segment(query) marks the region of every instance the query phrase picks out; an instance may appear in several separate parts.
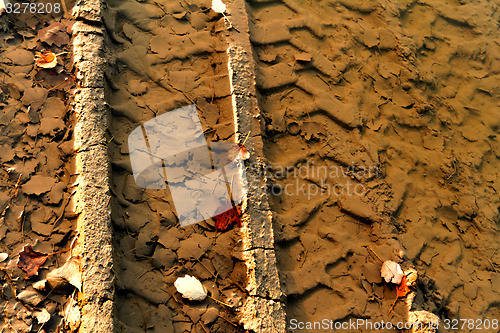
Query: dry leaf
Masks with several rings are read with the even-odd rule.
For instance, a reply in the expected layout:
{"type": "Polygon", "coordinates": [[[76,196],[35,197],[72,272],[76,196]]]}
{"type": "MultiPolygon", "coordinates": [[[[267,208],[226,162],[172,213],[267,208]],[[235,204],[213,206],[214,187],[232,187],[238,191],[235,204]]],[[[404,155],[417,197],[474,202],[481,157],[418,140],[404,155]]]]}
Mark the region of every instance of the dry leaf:
{"type": "Polygon", "coordinates": [[[47,254],[34,251],[31,245],[26,245],[28,246],[24,246],[23,250],[19,253],[19,257],[18,261],[17,266],[25,272],[26,272],[28,278],[38,274],[40,267],[44,264],[47,259],[48,255],[47,254]]]}
{"type": "Polygon", "coordinates": [[[64,265],[52,271],[47,274],[47,280],[51,287],[55,289],[63,289],[68,283],[72,285],[81,291],[82,285],[81,258],[75,257],[70,257],[64,265]]]}
{"type": "Polygon", "coordinates": [[[226,5],[220,0],[212,0],[212,8],[215,12],[220,13],[224,13],[226,10],[226,5]]]}
{"type": "Polygon", "coordinates": [[[34,316],[37,318],[38,324],[43,324],[47,322],[51,319],[51,315],[50,314],[46,309],[42,309],[41,311],[36,311],[34,312],[34,316]]]}
{"type": "Polygon", "coordinates": [[[200,301],[205,299],[207,297],[207,293],[204,287],[199,280],[194,277],[187,275],[183,278],[179,278],[174,282],[174,286],[175,286],[178,292],[182,294],[182,296],[190,300],[200,301]]]}
{"type": "Polygon", "coordinates": [[[42,52],[35,51],[35,61],[37,65],[38,66],[42,68],[54,68],[57,64],[57,56],[52,52],[47,50],[43,50],[42,52]]]}
{"type": "Polygon", "coordinates": [[[247,150],[244,145],[240,144],[236,144],[236,145],[230,148],[228,152],[228,157],[231,163],[239,159],[241,160],[245,160],[249,158],[250,154],[247,150]]]}
{"type": "Polygon", "coordinates": [[[384,278],[387,283],[389,283],[400,284],[404,274],[402,270],[400,265],[393,261],[389,260],[387,260],[382,264],[381,273],[382,278],[384,278]]]}
{"type": "Polygon", "coordinates": [[[77,303],[73,298],[68,305],[65,311],[65,324],[72,330],[70,331],[75,331],[80,325],[81,317],[80,310],[77,303]]]}
{"type": "Polygon", "coordinates": [[[70,40],[69,36],[67,32],[67,26],[63,24],[58,22],[54,22],[49,26],[45,28],[38,31],[38,37],[40,41],[45,42],[50,45],[55,44],[60,47],[60,46],[68,44],[70,40]]]}
{"type": "Polygon", "coordinates": [[[45,279],[38,281],[33,284],[32,287],[37,290],[42,292],[47,291],[48,287],[47,286],[47,280],[45,279]]]}
{"type": "Polygon", "coordinates": [[[240,227],[242,227],[241,212],[239,206],[233,206],[230,202],[217,208],[215,216],[211,218],[215,221],[215,229],[223,231],[227,229],[231,224],[236,223],[240,227]]]}
{"type": "Polygon", "coordinates": [[[1,262],[5,261],[8,257],[8,254],[6,253],[0,253],[0,262],[1,262]]]}
{"type": "Polygon", "coordinates": [[[405,297],[410,291],[410,290],[407,283],[407,277],[405,276],[403,276],[400,284],[396,286],[397,296],[397,298],[405,297]]]}

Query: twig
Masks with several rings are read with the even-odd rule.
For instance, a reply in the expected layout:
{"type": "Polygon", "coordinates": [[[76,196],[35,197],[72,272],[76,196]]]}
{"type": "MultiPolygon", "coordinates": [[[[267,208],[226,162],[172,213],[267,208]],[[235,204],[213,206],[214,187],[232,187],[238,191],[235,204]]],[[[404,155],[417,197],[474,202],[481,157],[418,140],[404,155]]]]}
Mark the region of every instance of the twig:
{"type": "Polygon", "coordinates": [[[380,256],[373,250],[368,246],[366,248],[374,254],[378,260],[380,260],[383,264],[384,260],[382,260],[380,256]]]}
{"type": "MultiPolygon", "coordinates": [[[[483,255],[487,260],[490,264],[493,269],[496,273],[499,273],[494,264],[484,253],[483,255]]],[[[492,255],[496,254],[496,250],[495,253],[492,255]]]]}
{"type": "Polygon", "coordinates": [[[230,305],[214,298],[208,295],[206,296],[208,297],[215,301],[215,302],[225,306],[231,309],[233,309],[233,306],[230,305]]]}
{"type": "Polygon", "coordinates": [[[23,174],[20,174],[18,179],[15,185],[15,189],[14,194],[10,197],[12,198],[16,197],[18,193],[20,183],[22,175],[23,174]]]}
{"type": "Polygon", "coordinates": [[[235,324],[224,317],[220,315],[218,316],[235,327],[237,327],[239,326],[235,324]]]}
{"type": "Polygon", "coordinates": [[[389,315],[392,311],[394,307],[398,300],[398,296],[396,296],[396,298],[392,305],[391,306],[387,315],[389,315]]]}
{"type": "Polygon", "coordinates": [[[201,326],[205,333],[208,333],[207,329],[206,329],[201,321],[199,322],[201,326]]]}
{"type": "Polygon", "coordinates": [[[251,133],[251,131],[249,131],[242,144],[240,145],[244,145],[249,137],[249,136],[251,133]]]}
{"type": "Polygon", "coordinates": [[[65,78],[63,81],[53,87],[47,90],[50,91],[51,91],[55,89],[65,83],[69,80],[69,78],[65,78]]]}

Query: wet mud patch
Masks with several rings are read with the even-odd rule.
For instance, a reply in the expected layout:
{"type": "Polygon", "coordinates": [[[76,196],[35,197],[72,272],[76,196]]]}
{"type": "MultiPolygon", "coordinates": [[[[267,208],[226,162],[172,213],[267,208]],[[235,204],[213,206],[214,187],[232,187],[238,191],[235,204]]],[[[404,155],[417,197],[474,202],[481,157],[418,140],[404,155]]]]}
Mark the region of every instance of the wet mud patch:
{"type": "Polygon", "coordinates": [[[76,223],[71,201],[75,187],[73,136],[75,118],[72,109],[72,90],[75,86],[71,46],[72,26],[71,16],[64,7],[58,7],[57,13],[41,14],[21,13],[3,13],[0,17],[0,184],[0,252],[8,255],[0,264],[2,332],[36,332],[43,328],[47,332],[56,332],[58,325],[62,329],[65,309],[75,288],[68,287],[54,292],[43,282],[51,271],[63,265],[69,256],[69,249],[76,234],[76,223]],[[26,244],[32,245],[35,252],[40,252],[41,261],[30,269],[26,266],[35,258],[23,259],[19,256],[26,244]],[[56,55],[56,62],[44,69],[37,52],[42,53],[44,49],[56,55]]]}
{"type": "Polygon", "coordinates": [[[221,37],[226,28],[221,16],[211,11],[209,2],[109,1],[104,21],[109,32],[110,62],[107,73],[107,93],[111,118],[109,130],[109,149],[112,167],[112,215],[117,276],[117,316],[124,332],[152,331],[157,332],[237,332],[243,330],[238,323],[238,313],[246,296],[246,269],[241,251],[241,237],[239,229],[233,225],[226,231],[216,231],[213,219],[184,227],[180,226],[170,189],[141,188],[134,177],[129,142],[130,133],[153,119],[178,108],[195,105],[203,130],[203,134],[208,144],[218,141],[234,141],[234,124],[226,55],[227,47],[221,37]],[[192,302],[181,298],[174,286],[174,280],[187,274],[197,277],[207,289],[210,296],[231,306],[230,308],[208,298],[202,302],[192,302]]]}
{"type": "Polygon", "coordinates": [[[498,117],[492,116],[498,108],[498,90],[492,82],[497,82],[498,45],[490,41],[498,37],[499,30],[490,24],[498,17],[497,5],[490,3],[473,4],[409,3],[394,2],[365,4],[357,1],[318,1],[314,3],[296,0],[273,2],[250,1],[248,8],[251,24],[251,39],[255,52],[260,105],[265,121],[265,151],[271,166],[269,174],[277,257],[283,291],[287,294],[287,320],[317,321],[325,318],[336,321],[360,318],[397,321],[406,320],[406,307],[401,300],[388,315],[396,290],[386,287],[377,277],[381,263],[365,249],[371,247],[383,258],[395,260],[416,268],[420,277],[412,310],[425,310],[446,318],[495,318],[499,317],[498,268],[498,180],[491,170],[498,170],[498,117]]]}

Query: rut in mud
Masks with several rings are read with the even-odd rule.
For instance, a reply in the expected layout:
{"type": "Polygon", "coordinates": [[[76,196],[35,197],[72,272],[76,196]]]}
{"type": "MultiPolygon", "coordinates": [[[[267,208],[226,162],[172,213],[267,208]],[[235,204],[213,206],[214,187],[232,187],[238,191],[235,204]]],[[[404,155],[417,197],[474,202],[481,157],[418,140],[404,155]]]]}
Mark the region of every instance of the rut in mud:
{"type": "Polygon", "coordinates": [[[404,321],[405,305],[399,301],[388,319],[387,314],[396,292],[383,287],[379,275],[380,263],[367,252],[366,246],[371,246],[383,259],[402,260],[418,269],[420,280],[413,309],[430,311],[443,318],[499,318],[500,285],[498,261],[499,188],[498,169],[500,155],[498,106],[499,52],[497,24],[499,6],[489,1],[463,4],[432,1],[410,2],[316,1],[285,0],[281,1],[249,1],[248,9],[251,22],[251,38],[255,52],[260,105],[266,122],[265,149],[272,168],[271,207],[273,211],[277,258],[283,290],[287,295],[287,318],[301,321],[360,319],[404,321]]]}
{"type": "MultiPolygon", "coordinates": [[[[216,141],[234,141],[234,126],[226,54],[227,47],[220,35],[227,31],[222,19],[211,11],[204,1],[131,1],[108,1],[105,23],[109,34],[110,61],[107,74],[107,94],[110,106],[109,149],[112,166],[112,215],[116,256],[117,290],[116,294],[117,316],[124,332],[142,332],[151,329],[155,332],[236,332],[241,331],[236,315],[245,297],[246,268],[242,259],[240,233],[238,227],[222,233],[214,231],[214,221],[210,219],[187,227],[180,227],[171,192],[167,189],[145,189],[138,186],[132,170],[129,135],[136,129],[155,118],[175,109],[195,104],[198,110],[205,138],[209,144],[216,141]],[[200,303],[187,302],[176,291],[173,281],[186,274],[197,277],[215,298],[234,306],[235,312],[211,300],[200,303]]],[[[153,146],[158,142],[149,142],[153,146]]]]}

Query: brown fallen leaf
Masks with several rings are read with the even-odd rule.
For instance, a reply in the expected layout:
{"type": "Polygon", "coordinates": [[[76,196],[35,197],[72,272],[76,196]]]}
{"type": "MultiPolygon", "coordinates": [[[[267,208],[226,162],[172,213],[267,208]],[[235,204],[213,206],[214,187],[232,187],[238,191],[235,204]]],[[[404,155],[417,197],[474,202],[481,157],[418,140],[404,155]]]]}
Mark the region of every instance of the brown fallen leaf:
{"type": "Polygon", "coordinates": [[[82,288],[82,279],[81,262],[81,258],[77,257],[70,257],[64,265],[52,271],[47,274],[47,280],[50,285],[53,289],[63,289],[66,285],[70,284],[77,288],[80,292],[82,288]]]}
{"type": "Polygon", "coordinates": [[[37,275],[40,268],[45,262],[47,260],[48,254],[43,253],[34,251],[31,245],[26,245],[28,246],[24,246],[23,250],[19,253],[19,257],[18,261],[17,266],[25,272],[26,272],[28,278],[37,275]]]}
{"type": "Polygon", "coordinates": [[[25,194],[30,195],[40,195],[45,193],[49,191],[53,188],[56,183],[56,179],[55,178],[38,175],[34,175],[29,181],[22,185],[22,189],[25,194]]]}
{"type": "Polygon", "coordinates": [[[38,31],[38,39],[50,45],[56,44],[54,45],[60,46],[68,44],[70,40],[69,35],[67,31],[67,26],[59,22],[55,22],[47,27],[38,31]]]}
{"type": "Polygon", "coordinates": [[[35,51],[35,59],[36,65],[42,68],[54,68],[57,64],[57,55],[52,52],[47,50],[43,50],[42,52],[35,51]]]}

